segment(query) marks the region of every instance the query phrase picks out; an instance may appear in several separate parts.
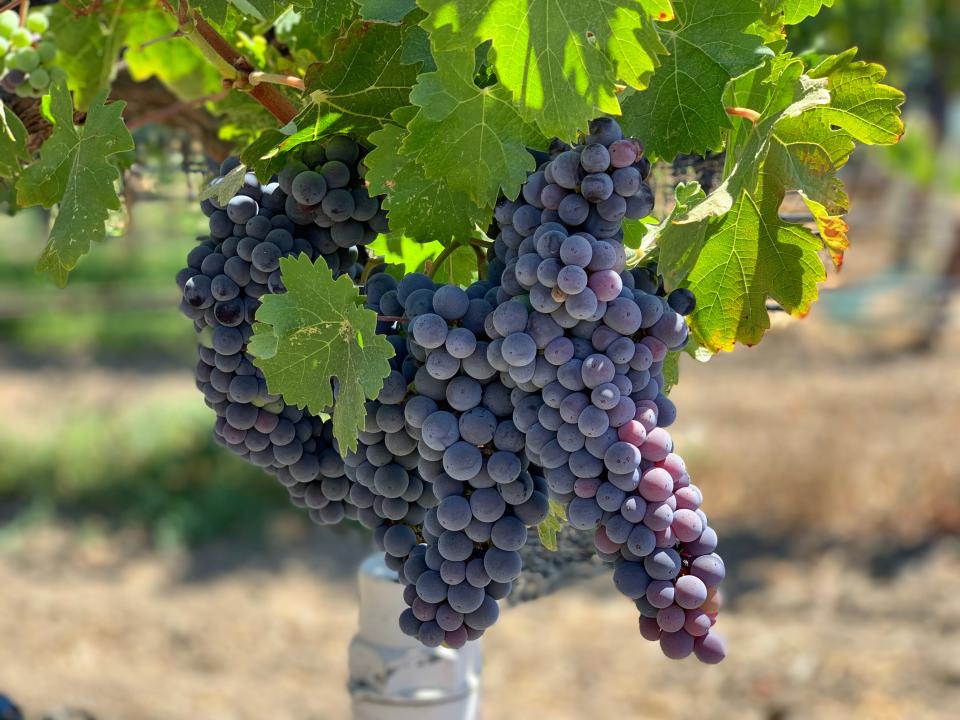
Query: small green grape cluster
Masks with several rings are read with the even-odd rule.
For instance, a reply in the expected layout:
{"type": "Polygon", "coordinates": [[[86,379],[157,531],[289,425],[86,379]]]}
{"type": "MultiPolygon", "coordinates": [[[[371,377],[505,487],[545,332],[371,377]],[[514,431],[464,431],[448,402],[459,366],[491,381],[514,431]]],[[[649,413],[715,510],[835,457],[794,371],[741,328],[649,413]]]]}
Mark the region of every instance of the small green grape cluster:
{"type": "Polygon", "coordinates": [[[49,28],[48,18],[40,12],[32,12],[27,15],[25,24],[21,25],[21,19],[17,11],[9,10],[0,14],[0,88],[9,93],[13,93],[20,97],[39,97],[46,93],[50,83],[65,79],[66,74],[61,67],[51,67],[57,53],[56,46],[49,37],[44,37],[49,28]]]}

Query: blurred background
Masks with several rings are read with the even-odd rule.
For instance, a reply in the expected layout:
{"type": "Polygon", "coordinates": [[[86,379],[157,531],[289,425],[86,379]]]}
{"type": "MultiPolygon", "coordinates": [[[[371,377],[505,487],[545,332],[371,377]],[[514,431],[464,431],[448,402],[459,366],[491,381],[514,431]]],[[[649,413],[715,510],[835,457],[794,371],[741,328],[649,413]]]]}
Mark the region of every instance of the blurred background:
{"type": "MultiPolygon", "coordinates": [[[[861,58],[884,63],[892,83],[908,92],[906,138],[893,150],[859,150],[843,175],[851,200],[849,252],[842,273],[832,274],[810,316],[799,322],[773,312],[774,329],[761,344],[699,364],[685,357],[673,397],[681,413],[673,431],[720,535],[728,572],[720,627],[729,642],[729,658],[718,668],[668,660],[636,633],[637,612],[612,589],[608,574],[579,580],[546,597],[509,609],[485,639],[484,719],[609,717],[912,720],[960,717],[960,292],[960,10],[954,0],[838,0],[837,7],[800,27],[795,49],[826,53],[858,44],[861,58]]],[[[31,718],[346,718],[346,647],[356,627],[355,571],[371,544],[359,529],[313,529],[279,486],[210,442],[213,418],[193,384],[194,349],[191,324],[178,315],[174,276],[204,223],[193,199],[200,176],[183,172],[197,157],[171,131],[149,126],[138,131],[139,162],[130,178],[132,209],[59,291],[32,272],[49,220],[41,212],[0,219],[0,684],[31,718]]]]}

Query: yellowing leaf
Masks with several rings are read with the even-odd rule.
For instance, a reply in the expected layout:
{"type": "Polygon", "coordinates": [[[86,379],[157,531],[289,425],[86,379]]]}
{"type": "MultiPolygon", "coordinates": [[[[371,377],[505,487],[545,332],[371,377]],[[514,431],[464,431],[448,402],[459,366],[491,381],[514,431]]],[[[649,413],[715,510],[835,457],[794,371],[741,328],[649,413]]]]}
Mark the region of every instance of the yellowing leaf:
{"type": "Polygon", "coordinates": [[[817,284],[826,278],[819,251],[826,248],[838,268],[849,243],[844,219],[849,202],[836,173],[847,161],[857,141],[875,145],[897,142],[903,129],[898,112],[903,94],[880,83],[884,73],[881,67],[853,61],[853,52],[829,58],[808,74],[803,74],[803,62],[784,55],[735,80],[727,91],[726,103],[756,110],[760,116],[756,123],[738,119],[727,150],[733,165],[723,184],[707,197],[690,193],[689,188],[679,187],[677,209],[656,231],[661,271],[669,288],[684,283],[697,295],[697,307],[690,320],[695,339],[711,352],[731,349],[736,341],[754,345],[770,325],[765,302],[772,297],[790,314],[804,315],[817,295],[817,284]],[[805,227],[784,222],[778,214],[787,191],[797,191],[813,215],[821,236],[812,235],[805,227]]]}
{"type": "Polygon", "coordinates": [[[766,297],[772,297],[791,314],[804,315],[817,296],[817,284],[825,279],[825,272],[818,254],[820,242],[803,227],[783,223],[762,212],[755,198],[744,192],[718,226],[712,228],[687,279],[687,285],[698,299],[692,325],[696,340],[711,351],[732,350],[735,340],[751,346],[756,344],[770,324],[766,306],[766,297]]]}
{"type": "Polygon", "coordinates": [[[561,504],[551,498],[549,501],[549,515],[541,524],[537,526],[538,536],[543,547],[554,552],[558,550],[557,538],[559,533],[562,529],[562,524],[567,521],[566,513],[564,508],[561,504]]]}

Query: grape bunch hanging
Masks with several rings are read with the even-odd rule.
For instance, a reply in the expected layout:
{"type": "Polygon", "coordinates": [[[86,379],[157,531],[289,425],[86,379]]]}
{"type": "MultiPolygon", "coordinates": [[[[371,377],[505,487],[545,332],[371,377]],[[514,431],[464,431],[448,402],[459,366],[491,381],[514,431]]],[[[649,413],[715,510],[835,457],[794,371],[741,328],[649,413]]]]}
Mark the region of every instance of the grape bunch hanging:
{"type": "Polygon", "coordinates": [[[53,38],[48,36],[49,22],[44,14],[37,12],[28,13],[22,26],[19,13],[12,9],[0,13],[0,80],[0,88],[6,92],[22,97],[39,97],[45,94],[52,82],[66,80],[66,72],[61,68],[52,66],[58,52],[53,38]]]}
{"type": "MultiPolygon", "coordinates": [[[[229,202],[203,201],[211,232],[191,253],[177,280],[183,292],[181,310],[193,320],[200,337],[197,385],[216,414],[215,440],[274,476],[316,523],[331,524],[348,517],[371,529],[389,567],[397,571],[407,608],[398,619],[401,630],[428,646],[461,647],[491,628],[522,569],[521,548],[550,513],[550,499],[564,508],[572,528],[592,534],[597,556],[610,566],[615,587],[637,606],[641,636],[659,643],[666,656],[719,663],[726,651],[715,631],[724,568],[701,498],[666,428],[674,422],[677,409],[665,394],[664,359],[685,346],[695,297],[683,288],[665,295],[653,264],[627,269],[622,222],[650,214],[654,197],[646,181],[650,167],[639,141],[624,137],[615,121],[601,117],[576,147],[562,146],[526,180],[517,201],[502,200],[495,209],[496,239],[488,255],[488,277],[463,289],[414,272],[397,281],[370,258],[364,246],[389,227],[379,198],[369,196],[364,185],[363,147],[343,136],[309,146],[271,182],[262,185],[251,172],[229,202]],[[270,391],[248,348],[255,314],[265,293],[284,293],[279,258],[295,254],[326,262],[335,276],[346,274],[364,289],[366,305],[380,316],[377,328],[396,350],[378,399],[369,402],[357,449],[342,455],[328,420],[291,406],[270,391]]],[[[220,169],[223,179],[238,163],[230,160],[220,169]]]]}

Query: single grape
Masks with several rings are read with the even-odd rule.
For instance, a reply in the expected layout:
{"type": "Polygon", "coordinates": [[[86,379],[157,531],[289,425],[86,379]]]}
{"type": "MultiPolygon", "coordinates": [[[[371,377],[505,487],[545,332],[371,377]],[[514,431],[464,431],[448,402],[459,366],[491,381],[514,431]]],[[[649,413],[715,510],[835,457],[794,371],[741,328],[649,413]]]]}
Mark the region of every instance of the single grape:
{"type": "MultiPolygon", "coordinates": [[[[12,32],[10,36],[12,46],[16,48],[26,49],[32,44],[32,34],[26,27],[16,27],[12,32]]],[[[33,53],[35,58],[36,53],[33,53]]]]}
{"type": "Polygon", "coordinates": [[[35,34],[40,35],[44,34],[49,28],[49,21],[45,14],[37,12],[32,12],[27,15],[26,22],[26,26],[29,31],[35,34]]]}

